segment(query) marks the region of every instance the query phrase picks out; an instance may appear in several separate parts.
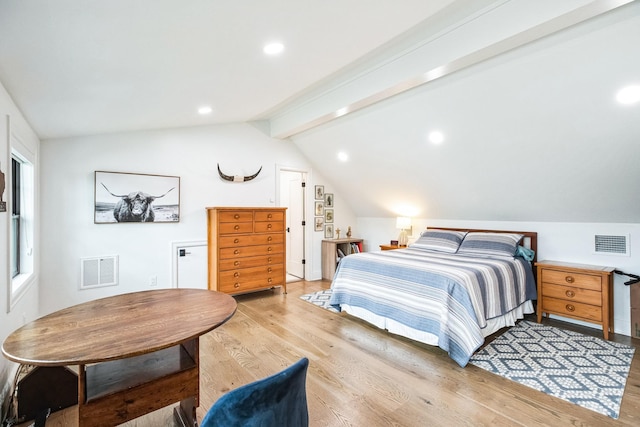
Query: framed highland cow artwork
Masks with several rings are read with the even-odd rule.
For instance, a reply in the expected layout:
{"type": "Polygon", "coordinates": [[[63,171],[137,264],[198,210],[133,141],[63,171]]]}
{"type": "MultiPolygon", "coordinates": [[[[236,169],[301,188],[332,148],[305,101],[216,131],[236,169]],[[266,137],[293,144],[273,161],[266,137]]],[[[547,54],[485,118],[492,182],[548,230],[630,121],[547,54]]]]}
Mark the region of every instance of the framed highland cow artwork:
{"type": "Polygon", "coordinates": [[[99,224],[109,223],[138,222],[157,223],[178,222],[180,217],[180,177],[144,174],[117,172],[95,171],[94,190],[94,223],[99,224]]]}

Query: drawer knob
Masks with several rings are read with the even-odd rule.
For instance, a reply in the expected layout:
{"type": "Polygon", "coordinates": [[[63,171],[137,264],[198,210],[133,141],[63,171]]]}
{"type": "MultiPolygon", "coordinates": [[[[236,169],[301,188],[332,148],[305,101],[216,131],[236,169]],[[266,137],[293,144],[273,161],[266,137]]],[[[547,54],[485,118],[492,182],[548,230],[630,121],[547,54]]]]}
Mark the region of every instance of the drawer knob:
{"type": "Polygon", "coordinates": [[[236,231],[240,229],[240,226],[239,225],[235,225],[234,227],[234,231],[235,229],[236,231]]]}
{"type": "Polygon", "coordinates": [[[235,251],[234,249],[234,254],[237,255],[241,252],[240,251],[236,249],[235,251]]]}
{"type": "Polygon", "coordinates": [[[270,252],[273,250],[272,247],[268,247],[267,251],[270,252]]]}
{"type": "Polygon", "coordinates": [[[565,279],[567,283],[572,283],[576,280],[571,276],[566,276],[565,279]]]}
{"type": "Polygon", "coordinates": [[[234,216],[234,219],[239,219],[240,217],[240,215],[236,213],[234,216]]]}
{"type": "Polygon", "coordinates": [[[234,286],[234,288],[239,288],[240,286],[240,284],[239,283],[235,283],[234,286]]]}
{"type": "Polygon", "coordinates": [[[273,279],[272,278],[268,278],[267,282],[268,280],[268,283],[272,283],[273,279]]]}
{"type": "Polygon", "coordinates": [[[571,304],[567,304],[566,306],[566,310],[570,312],[576,311],[575,310],[575,306],[574,306],[571,304]]]}
{"type": "Polygon", "coordinates": [[[239,261],[235,261],[234,264],[234,266],[239,266],[240,264],[240,262],[239,261]]]}
{"type": "Polygon", "coordinates": [[[271,219],[272,218],[272,214],[270,212],[267,216],[268,219],[271,219]]]}
{"type": "Polygon", "coordinates": [[[272,262],[272,258],[270,257],[268,257],[267,262],[270,263],[272,262]]]}
{"type": "Polygon", "coordinates": [[[234,243],[236,244],[239,243],[239,239],[235,238],[237,239],[234,239],[234,243]]]}
{"type": "Polygon", "coordinates": [[[273,240],[272,236],[269,236],[267,239],[267,241],[271,242],[273,240]]]}
{"type": "Polygon", "coordinates": [[[567,297],[571,298],[575,297],[575,292],[570,290],[567,290],[565,294],[566,294],[567,297]]]}
{"type": "Polygon", "coordinates": [[[272,224],[270,222],[267,226],[268,229],[271,229],[272,228],[272,224]]]}
{"type": "Polygon", "coordinates": [[[267,271],[269,272],[267,273],[271,273],[273,271],[271,267],[269,267],[267,271]]]}
{"type": "Polygon", "coordinates": [[[235,278],[238,278],[240,274],[238,273],[240,272],[235,272],[234,275],[235,278]]]}

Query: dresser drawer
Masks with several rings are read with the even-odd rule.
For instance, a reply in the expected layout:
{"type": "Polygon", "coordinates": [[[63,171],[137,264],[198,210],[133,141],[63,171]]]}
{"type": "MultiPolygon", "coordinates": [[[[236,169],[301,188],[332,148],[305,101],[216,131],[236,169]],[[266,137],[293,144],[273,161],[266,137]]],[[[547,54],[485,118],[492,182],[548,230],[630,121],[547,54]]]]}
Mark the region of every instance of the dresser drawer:
{"type": "Polygon", "coordinates": [[[542,310],[544,311],[575,318],[579,318],[590,321],[602,322],[603,318],[602,313],[602,308],[599,306],[570,301],[542,296],[542,310]]]}
{"type": "Polygon", "coordinates": [[[260,266],[271,266],[279,264],[282,265],[284,261],[284,254],[275,254],[273,255],[257,256],[253,257],[237,258],[221,260],[218,263],[218,267],[219,271],[234,270],[232,269],[246,268],[260,266]]]}
{"type": "Polygon", "coordinates": [[[220,235],[230,234],[247,233],[253,233],[253,222],[236,222],[234,223],[220,223],[218,229],[220,235]]]}
{"type": "Polygon", "coordinates": [[[223,211],[218,213],[218,221],[222,223],[223,222],[253,222],[253,215],[251,211],[223,211]]]}
{"type": "Polygon", "coordinates": [[[254,222],[254,232],[258,233],[281,232],[284,231],[284,222],[280,221],[275,222],[254,222]]]}
{"type": "Polygon", "coordinates": [[[260,267],[228,271],[219,273],[219,291],[229,293],[236,293],[248,291],[255,289],[283,285],[284,279],[284,269],[282,265],[271,267],[260,267]]]}
{"type": "Polygon", "coordinates": [[[602,291],[602,285],[601,276],[566,271],[562,271],[547,269],[542,269],[542,275],[541,280],[545,283],[552,283],[562,285],[567,285],[578,288],[589,289],[596,291],[602,291]]]}
{"type": "Polygon", "coordinates": [[[275,244],[271,245],[264,245],[230,248],[220,248],[219,253],[220,260],[227,259],[265,255],[279,254],[284,253],[284,244],[275,244]]]}
{"type": "Polygon", "coordinates": [[[256,211],[255,213],[255,217],[254,217],[256,221],[278,221],[282,222],[284,219],[284,212],[282,211],[256,211]]]}
{"type": "Polygon", "coordinates": [[[602,292],[582,288],[578,288],[548,283],[544,283],[542,290],[543,297],[548,297],[566,300],[569,302],[574,301],[598,306],[602,305],[602,292]]]}
{"type": "Polygon", "coordinates": [[[218,246],[221,248],[244,246],[265,245],[272,244],[284,243],[284,236],[281,232],[280,234],[254,234],[248,235],[226,236],[221,236],[218,240],[218,246]]]}

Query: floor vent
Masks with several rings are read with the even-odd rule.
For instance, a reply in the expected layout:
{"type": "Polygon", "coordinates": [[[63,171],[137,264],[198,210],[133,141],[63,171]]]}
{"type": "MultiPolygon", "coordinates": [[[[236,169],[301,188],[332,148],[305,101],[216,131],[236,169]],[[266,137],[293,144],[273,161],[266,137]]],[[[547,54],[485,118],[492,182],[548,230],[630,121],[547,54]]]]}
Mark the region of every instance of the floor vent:
{"type": "Polygon", "coordinates": [[[83,289],[107,286],[113,286],[118,284],[118,256],[104,256],[106,257],[88,258],[81,259],[81,283],[80,288],[83,289]]]}
{"type": "Polygon", "coordinates": [[[595,254],[603,254],[620,255],[629,256],[629,235],[595,235],[594,244],[595,242],[595,254]]]}

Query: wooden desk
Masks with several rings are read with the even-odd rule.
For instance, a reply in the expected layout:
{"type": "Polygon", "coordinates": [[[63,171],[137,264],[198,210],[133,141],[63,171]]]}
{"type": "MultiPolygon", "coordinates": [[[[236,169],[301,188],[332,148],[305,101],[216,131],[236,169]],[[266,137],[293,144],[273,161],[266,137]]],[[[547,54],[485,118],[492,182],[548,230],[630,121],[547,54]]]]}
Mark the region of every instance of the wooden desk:
{"type": "Polygon", "coordinates": [[[125,294],[91,301],[58,311],[27,324],[8,336],[2,346],[2,353],[8,359],[18,363],[46,367],[78,365],[78,408],[80,426],[111,426],[120,424],[178,401],[174,414],[180,425],[197,426],[196,409],[199,404],[199,336],[212,330],[226,322],[236,312],[236,302],[232,297],[218,292],[194,289],[164,289],[125,294]]]}

